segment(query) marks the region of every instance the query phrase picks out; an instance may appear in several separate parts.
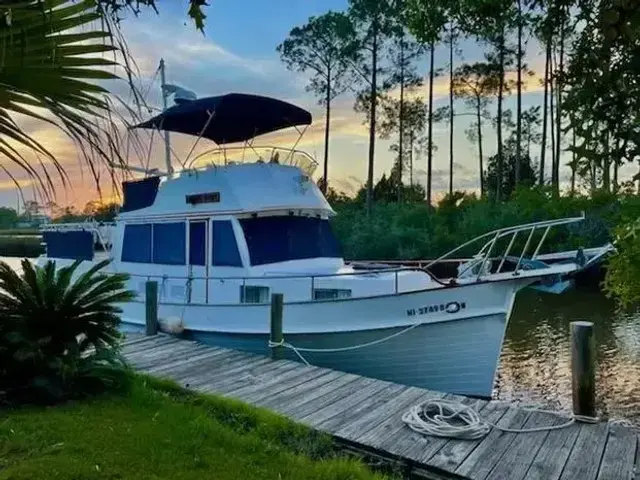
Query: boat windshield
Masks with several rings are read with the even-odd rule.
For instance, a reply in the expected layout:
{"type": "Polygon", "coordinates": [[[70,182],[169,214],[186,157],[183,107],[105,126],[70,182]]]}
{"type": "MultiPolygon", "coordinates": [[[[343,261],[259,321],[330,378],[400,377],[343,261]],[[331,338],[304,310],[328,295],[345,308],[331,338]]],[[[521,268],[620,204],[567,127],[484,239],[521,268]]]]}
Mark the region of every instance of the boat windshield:
{"type": "Polygon", "coordinates": [[[260,265],[295,260],[317,258],[342,258],[340,246],[332,231],[329,221],[325,219],[294,216],[269,216],[263,217],[240,219],[248,247],[251,265],[260,265]]]}
{"type": "Polygon", "coordinates": [[[317,167],[317,162],[310,156],[306,153],[301,151],[279,147],[265,146],[260,147],[246,146],[241,147],[219,148],[206,151],[194,158],[188,166],[188,168],[198,168],[213,165],[225,165],[237,163],[278,163],[284,165],[288,165],[295,166],[301,169],[306,175],[311,176],[317,167]]]}

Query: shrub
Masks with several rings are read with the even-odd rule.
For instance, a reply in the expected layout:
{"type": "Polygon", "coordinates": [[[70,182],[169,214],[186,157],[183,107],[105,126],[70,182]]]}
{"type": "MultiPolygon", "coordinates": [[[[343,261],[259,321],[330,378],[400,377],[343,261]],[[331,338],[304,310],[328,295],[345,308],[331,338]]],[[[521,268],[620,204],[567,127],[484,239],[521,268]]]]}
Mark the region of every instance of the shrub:
{"type": "Polygon", "coordinates": [[[107,274],[100,272],[110,261],[100,262],[83,273],[78,272],[79,262],[56,270],[56,262],[49,261],[43,267],[35,266],[27,260],[23,260],[21,275],[4,262],[0,262],[0,400],[6,402],[26,402],[49,403],[109,388],[126,387],[129,376],[118,350],[120,337],[118,329],[121,311],[117,304],[131,300],[134,294],[125,288],[127,278],[125,274],[107,274]]]}

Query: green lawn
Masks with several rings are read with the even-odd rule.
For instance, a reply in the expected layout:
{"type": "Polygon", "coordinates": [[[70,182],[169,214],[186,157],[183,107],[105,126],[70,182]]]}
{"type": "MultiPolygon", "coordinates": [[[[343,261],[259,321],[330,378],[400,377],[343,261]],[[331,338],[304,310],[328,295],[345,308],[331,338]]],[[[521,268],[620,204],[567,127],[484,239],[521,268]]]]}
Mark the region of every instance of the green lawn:
{"type": "Polygon", "coordinates": [[[130,393],[122,396],[108,396],[46,408],[32,407],[0,411],[0,479],[176,479],[240,479],[383,479],[381,475],[372,473],[363,464],[336,456],[330,439],[280,417],[230,400],[187,393],[169,383],[137,377],[130,393]]]}

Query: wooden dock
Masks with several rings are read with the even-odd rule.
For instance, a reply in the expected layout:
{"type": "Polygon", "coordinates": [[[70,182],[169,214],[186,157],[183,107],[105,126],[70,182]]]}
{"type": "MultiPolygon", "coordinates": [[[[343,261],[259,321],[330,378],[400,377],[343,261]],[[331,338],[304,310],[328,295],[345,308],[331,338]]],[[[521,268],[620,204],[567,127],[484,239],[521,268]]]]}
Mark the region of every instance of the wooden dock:
{"type": "Polygon", "coordinates": [[[167,378],[195,391],[229,397],[277,412],[291,419],[332,435],[342,444],[401,464],[414,474],[436,479],[581,480],[640,480],[640,438],[636,429],[608,423],[592,424],[577,423],[563,429],[531,433],[506,433],[493,429],[484,439],[476,441],[454,440],[424,436],[414,432],[403,424],[401,417],[411,406],[429,399],[443,398],[461,401],[474,407],[484,419],[504,427],[527,428],[564,423],[558,416],[524,410],[502,402],[476,400],[387,382],[284,360],[275,361],[265,357],[206,345],[162,335],[145,337],[133,334],[125,341],[123,352],[128,361],[138,370],[155,376],[167,378]]]}

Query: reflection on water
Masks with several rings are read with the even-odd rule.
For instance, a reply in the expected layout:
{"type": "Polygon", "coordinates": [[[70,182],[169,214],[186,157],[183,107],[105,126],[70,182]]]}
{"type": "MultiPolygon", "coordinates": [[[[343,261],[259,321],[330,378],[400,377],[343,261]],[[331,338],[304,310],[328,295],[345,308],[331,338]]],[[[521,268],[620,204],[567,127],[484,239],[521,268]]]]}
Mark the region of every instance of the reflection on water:
{"type": "MultiPolygon", "coordinates": [[[[503,400],[517,399],[527,403],[543,404],[556,409],[571,410],[571,382],[569,322],[576,320],[586,320],[595,323],[598,360],[597,381],[597,391],[600,414],[615,418],[627,418],[640,425],[640,311],[630,314],[616,312],[614,304],[595,289],[573,289],[561,295],[544,294],[529,290],[522,291],[518,296],[504,343],[494,396],[503,400]]],[[[1,258],[18,270],[20,266],[20,258],[1,258]]]]}
{"type": "Polygon", "coordinates": [[[509,326],[503,349],[494,395],[503,400],[519,399],[525,402],[539,403],[560,409],[571,410],[570,330],[569,323],[575,320],[584,320],[593,322],[595,326],[598,366],[596,387],[600,414],[615,418],[624,417],[640,425],[640,311],[633,314],[616,312],[614,304],[596,290],[578,289],[559,295],[543,294],[528,290],[519,293],[509,326]]]}

